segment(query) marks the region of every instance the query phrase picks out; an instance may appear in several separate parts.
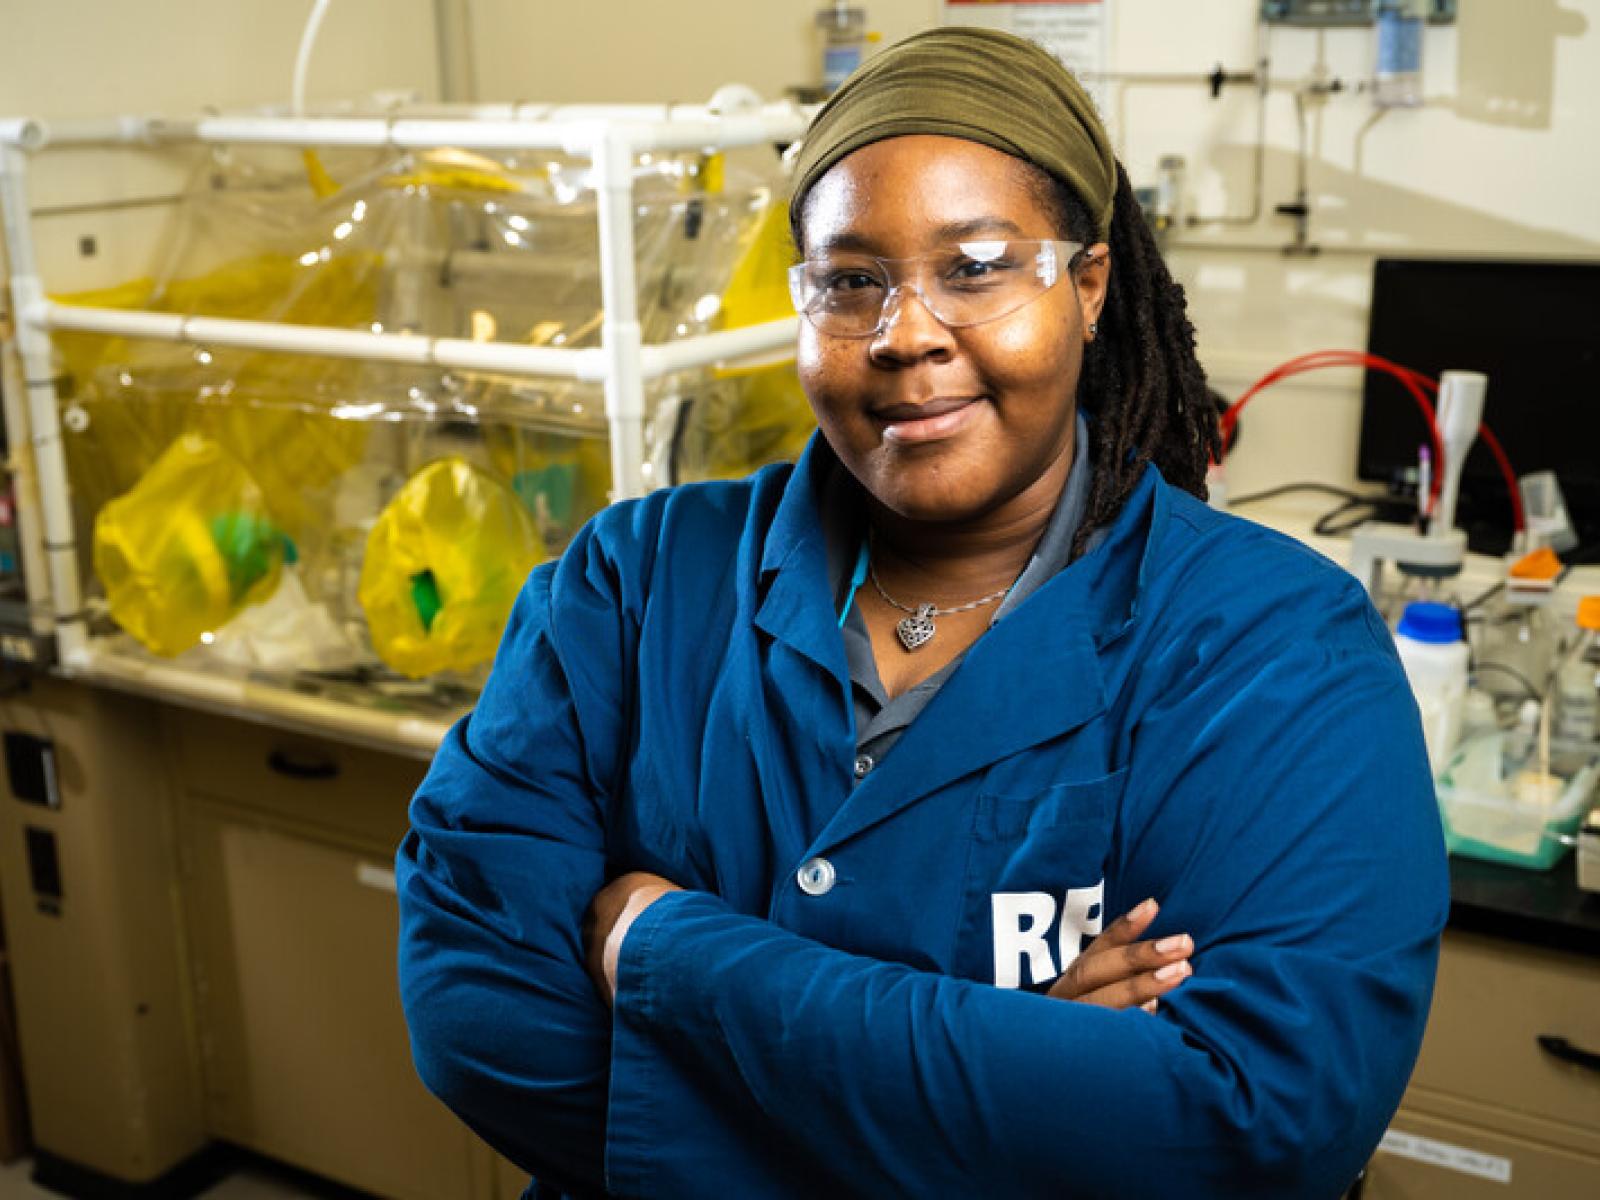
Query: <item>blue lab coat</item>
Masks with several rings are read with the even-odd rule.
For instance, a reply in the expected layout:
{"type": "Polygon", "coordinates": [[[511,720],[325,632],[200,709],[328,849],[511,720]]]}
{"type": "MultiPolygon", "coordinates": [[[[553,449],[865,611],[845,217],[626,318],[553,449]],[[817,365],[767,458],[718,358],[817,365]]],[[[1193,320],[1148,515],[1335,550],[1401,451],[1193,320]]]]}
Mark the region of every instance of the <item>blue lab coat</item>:
{"type": "Polygon", "coordinates": [[[885,760],[857,785],[852,705],[815,499],[828,448],[816,439],[801,461],[734,483],[680,487],[607,509],[525,586],[478,708],[451,731],[412,805],[412,829],[398,855],[401,989],[422,1079],[484,1137],[556,1190],[647,1196],[1336,1196],[1364,1164],[1399,1101],[1423,1033],[1447,902],[1445,859],[1417,713],[1387,631],[1355,580],[1300,544],[1200,505],[1148,468],[1106,539],[986,632],[885,760]],[[1053,1000],[1040,993],[1099,927],[1150,895],[1163,904],[1153,935],[1191,932],[1195,974],[1153,1015],[1053,1000]],[[597,998],[583,969],[582,913],[610,873],[639,867],[687,887],[650,906],[624,941],[614,1015],[597,998]]]}

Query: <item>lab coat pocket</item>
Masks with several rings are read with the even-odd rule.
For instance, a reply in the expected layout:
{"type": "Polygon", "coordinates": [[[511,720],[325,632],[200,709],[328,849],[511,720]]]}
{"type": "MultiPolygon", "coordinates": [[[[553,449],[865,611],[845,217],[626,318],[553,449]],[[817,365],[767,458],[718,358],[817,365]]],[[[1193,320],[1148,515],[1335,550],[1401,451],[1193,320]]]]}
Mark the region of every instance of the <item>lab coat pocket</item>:
{"type": "Polygon", "coordinates": [[[1101,927],[1106,882],[1105,869],[1115,818],[1126,780],[1126,769],[1096,779],[1056,784],[1032,793],[980,792],[975,799],[962,906],[956,940],[955,973],[1001,986],[1048,985],[1101,927]]]}

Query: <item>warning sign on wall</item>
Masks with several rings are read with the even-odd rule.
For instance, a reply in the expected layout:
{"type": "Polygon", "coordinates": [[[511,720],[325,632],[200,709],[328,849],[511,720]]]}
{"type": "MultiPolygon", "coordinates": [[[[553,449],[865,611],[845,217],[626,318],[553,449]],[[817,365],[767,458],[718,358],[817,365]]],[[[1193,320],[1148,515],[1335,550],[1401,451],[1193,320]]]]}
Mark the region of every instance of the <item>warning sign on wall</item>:
{"type": "Polygon", "coordinates": [[[944,24],[1003,29],[1041,44],[1074,71],[1104,112],[1103,76],[1109,63],[1109,3],[1100,0],[1024,0],[945,0],[943,7],[944,24]]]}

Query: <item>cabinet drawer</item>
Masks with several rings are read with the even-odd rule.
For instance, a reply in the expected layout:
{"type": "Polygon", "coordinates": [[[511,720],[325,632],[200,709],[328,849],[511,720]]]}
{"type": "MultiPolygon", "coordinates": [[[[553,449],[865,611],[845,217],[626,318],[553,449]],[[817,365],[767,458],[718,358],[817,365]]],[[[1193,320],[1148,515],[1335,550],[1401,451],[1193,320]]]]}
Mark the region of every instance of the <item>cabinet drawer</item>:
{"type": "Polygon", "coordinates": [[[167,715],[182,791],[260,810],[297,823],[306,823],[377,844],[396,845],[407,828],[407,804],[427,769],[423,762],[255,724],[172,708],[167,715]]]}
{"type": "Polygon", "coordinates": [[[483,1150],[463,1125],[425,1090],[414,1071],[394,973],[398,920],[388,861],[249,825],[226,810],[197,806],[189,826],[195,864],[189,899],[208,1121],[212,1132],[272,1156],[394,1200],[469,1200],[483,1150]]]}
{"type": "Polygon", "coordinates": [[[1510,1200],[1514,1197],[1537,1197],[1541,1200],[1591,1200],[1600,1193],[1600,1158],[1402,1109],[1392,1123],[1389,1137],[1369,1164],[1362,1200],[1510,1200]]]}
{"type": "Polygon", "coordinates": [[[1600,961],[1467,934],[1446,933],[1436,992],[1422,1053],[1412,1082],[1419,1090],[1455,1096],[1592,1135],[1600,1133],[1600,1072],[1560,1061],[1539,1046],[1540,1035],[1560,1036],[1583,1050],[1600,1053],[1600,961]]]}

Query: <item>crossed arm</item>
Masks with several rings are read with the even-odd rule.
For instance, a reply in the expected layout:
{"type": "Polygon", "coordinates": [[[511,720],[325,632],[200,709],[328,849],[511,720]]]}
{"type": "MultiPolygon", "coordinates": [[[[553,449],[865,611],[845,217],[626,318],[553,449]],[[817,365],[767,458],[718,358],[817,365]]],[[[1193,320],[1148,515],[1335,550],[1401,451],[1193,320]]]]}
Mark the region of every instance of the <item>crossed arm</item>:
{"type": "MultiPolygon", "coordinates": [[[[1114,1009],[1140,1008],[1153,1015],[1159,1008],[1160,997],[1176,989],[1193,972],[1189,961],[1194,941],[1188,934],[1172,934],[1155,941],[1140,940],[1159,914],[1159,902],[1150,897],[1117,919],[1054,981],[1046,993],[1050,998],[1093,1004],[1114,1009]]],[[[598,992],[609,1008],[614,1004],[621,947],[635,920],[663,895],[684,889],[658,875],[638,871],[625,873],[603,887],[589,907],[584,923],[585,967],[598,992]]]]}

